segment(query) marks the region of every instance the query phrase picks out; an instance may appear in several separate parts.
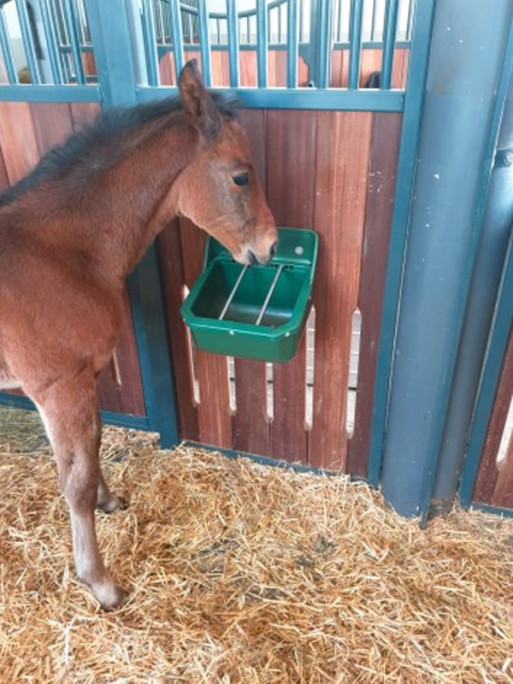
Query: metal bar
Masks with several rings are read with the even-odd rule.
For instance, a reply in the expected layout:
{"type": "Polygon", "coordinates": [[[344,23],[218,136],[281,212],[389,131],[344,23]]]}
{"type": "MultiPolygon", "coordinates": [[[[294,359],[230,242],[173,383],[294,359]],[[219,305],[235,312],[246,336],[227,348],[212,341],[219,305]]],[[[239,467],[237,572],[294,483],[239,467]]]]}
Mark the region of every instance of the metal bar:
{"type": "Polygon", "coordinates": [[[490,334],[479,389],[467,451],[467,457],[460,484],[459,495],[461,505],[467,508],[472,502],[472,497],[489,423],[495,400],[495,396],[500,377],[511,328],[511,303],[513,299],[513,233],[512,233],[507,254],[490,334]]]}
{"type": "MultiPolygon", "coordinates": [[[[160,34],[160,36],[162,43],[165,43],[165,38],[166,34],[163,13],[162,4],[160,0],[154,0],[154,5],[156,9],[157,15],[157,23],[160,34]]],[[[158,37],[156,33],[156,37],[158,41],[158,37]]]]}
{"type": "Polygon", "coordinates": [[[64,82],[60,58],[57,48],[58,40],[53,21],[48,5],[48,0],[40,0],[39,4],[46,42],[46,48],[48,53],[53,79],[55,84],[63,84],[64,82]]]}
{"type": "Polygon", "coordinates": [[[236,0],[227,0],[227,4],[228,12],[227,16],[228,28],[228,43],[229,59],[230,85],[232,88],[239,86],[239,60],[238,49],[239,45],[238,34],[238,24],[236,4],[236,0]]]}
{"type": "Polygon", "coordinates": [[[208,0],[203,0],[199,4],[199,29],[201,56],[201,63],[203,79],[208,88],[212,85],[211,64],[211,54],[210,37],[208,27],[208,0]]]}
{"type": "Polygon", "coordinates": [[[11,85],[0,85],[0,101],[35,102],[58,102],[62,103],[81,102],[101,102],[102,99],[100,87],[95,84],[81,86],[69,85],[53,85],[49,84],[31,85],[9,84],[11,85]]]}
{"type": "Polygon", "coordinates": [[[149,85],[154,86],[158,86],[160,82],[159,73],[159,63],[156,42],[156,37],[153,10],[153,4],[152,0],[143,0],[143,13],[145,30],[147,58],[148,78],[149,85]]]}
{"type": "MultiPolygon", "coordinates": [[[[360,111],[400,112],[404,109],[405,96],[402,91],[396,91],[360,90],[350,91],[343,89],[330,89],[318,90],[313,88],[297,89],[270,88],[262,90],[255,88],[229,88],[216,90],[222,93],[237,98],[246,108],[290,109],[360,111]]],[[[152,88],[141,86],[136,89],[138,102],[147,102],[177,94],[177,89],[170,87],[152,88]]]]}
{"type": "MultiPolygon", "coordinates": [[[[377,486],[380,480],[385,429],[388,413],[389,387],[392,370],[392,363],[400,289],[412,190],[424,92],[435,4],[436,0],[418,0],[418,24],[411,44],[410,64],[404,109],[396,185],[397,190],[394,205],[388,254],[388,264],[382,311],[374,396],[375,395],[367,476],[372,485],[377,486]]],[[[394,91],[379,91],[379,95],[392,95],[394,91]]]]}
{"type": "Polygon", "coordinates": [[[65,5],[66,19],[69,30],[70,42],[72,50],[75,66],[76,79],[78,84],[82,85],[85,83],[85,79],[82,61],[82,57],[80,45],[76,27],[76,20],[74,8],[71,0],[66,0],[65,5]]]}
{"type": "Polygon", "coordinates": [[[41,82],[35,49],[34,42],[26,5],[25,0],[15,0],[21,32],[25,55],[27,60],[27,64],[29,71],[32,83],[37,84],[41,82]]]}
{"type": "Polygon", "coordinates": [[[3,7],[0,7],[0,43],[8,78],[10,84],[18,84],[18,79],[15,66],[6,25],[5,20],[3,7]]]}
{"type": "Polygon", "coordinates": [[[392,72],[396,38],[399,0],[387,0],[385,15],[384,40],[384,45],[382,57],[382,70],[380,84],[380,89],[390,89],[391,85],[392,72]]]}
{"type": "Polygon", "coordinates": [[[181,13],[179,5],[179,0],[171,0],[170,6],[171,10],[171,31],[172,35],[175,69],[177,82],[184,63],[183,36],[181,17],[181,13]]]}
{"type": "Polygon", "coordinates": [[[373,0],[372,18],[371,27],[371,33],[370,38],[371,42],[374,42],[375,38],[376,21],[377,9],[377,4],[378,4],[377,0],[373,0]]]}
{"type": "Polygon", "coordinates": [[[220,45],[221,41],[221,32],[220,28],[221,20],[217,18],[216,21],[216,26],[217,40],[217,44],[220,45]]]}
{"type": "Polygon", "coordinates": [[[352,0],[350,20],[350,46],[349,69],[349,88],[353,89],[357,89],[359,85],[361,52],[362,34],[363,6],[363,0],[352,0]]]}
{"type": "Polygon", "coordinates": [[[412,31],[412,27],[414,15],[413,9],[415,5],[415,0],[409,0],[408,13],[407,17],[406,30],[406,35],[405,37],[407,41],[411,40],[412,31]]]}
{"type": "Polygon", "coordinates": [[[229,307],[244,276],[248,268],[248,265],[245,265],[241,271],[232,289],[228,298],[217,320],[223,320],[226,313],[229,307]]]}
{"type": "Polygon", "coordinates": [[[285,265],[281,264],[278,269],[273,280],[269,290],[262,306],[258,317],[256,321],[255,325],[260,325],[262,319],[269,304],[269,302],[276,287],[277,283],[282,271],[285,265]]]}
{"type": "Polygon", "coordinates": [[[257,4],[256,8],[257,14],[257,55],[258,77],[258,88],[267,88],[267,64],[268,42],[268,16],[266,8],[266,0],[257,0],[257,4]]]}
{"type": "Polygon", "coordinates": [[[287,84],[288,88],[297,88],[298,82],[298,23],[297,0],[288,0],[287,9],[287,84]]]}
{"type": "Polygon", "coordinates": [[[330,80],[329,76],[331,55],[331,13],[332,5],[331,0],[318,0],[317,19],[316,23],[318,34],[311,36],[311,43],[317,43],[317,52],[316,73],[314,79],[315,85],[321,88],[328,88],[330,80]]]}

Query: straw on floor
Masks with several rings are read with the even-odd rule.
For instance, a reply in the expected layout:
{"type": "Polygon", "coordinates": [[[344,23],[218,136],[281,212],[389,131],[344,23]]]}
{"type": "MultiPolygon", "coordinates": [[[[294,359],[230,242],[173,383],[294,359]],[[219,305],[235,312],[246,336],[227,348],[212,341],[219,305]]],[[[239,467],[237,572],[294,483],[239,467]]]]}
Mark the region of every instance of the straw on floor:
{"type": "Polygon", "coordinates": [[[151,682],[261,683],[394,682],[513,682],[513,521],[479,513],[456,512],[420,531],[417,521],[402,519],[384,505],[379,494],[362,484],[352,484],[344,477],[326,477],[288,472],[183,447],[169,453],[157,450],[154,435],[105,428],[103,454],[108,479],[119,493],[130,495],[130,509],[110,516],[98,515],[99,540],[107,561],[119,581],[132,590],[128,604],[116,613],[103,614],[85,588],[74,580],[66,504],[58,492],[55,468],[37,416],[3,409],[0,419],[0,682],[146,683],[151,682]]]}

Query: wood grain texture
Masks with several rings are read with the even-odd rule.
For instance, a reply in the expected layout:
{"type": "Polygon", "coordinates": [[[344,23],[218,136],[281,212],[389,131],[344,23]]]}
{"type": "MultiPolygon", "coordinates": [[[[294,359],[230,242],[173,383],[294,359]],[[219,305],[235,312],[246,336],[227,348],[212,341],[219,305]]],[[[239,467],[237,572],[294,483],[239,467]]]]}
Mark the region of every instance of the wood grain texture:
{"type": "Polygon", "coordinates": [[[493,500],[495,505],[504,505],[499,502],[504,493],[504,483],[509,477],[509,468],[513,466],[509,463],[502,474],[503,482],[498,491],[495,491],[498,484],[499,472],[497,465],[497,457],[502,437],[505,427],[512,394],[513,382],[513,330],[512,330],[504,360],[492,410],[472,499],[477,502],[490,504],[493,500]]]}
{"type": "Polygon", "coordinates": [[[71,103],[70,106],[72,122],[74,131],[78,131],[90,125],[97,117],[100,114],[101,108],[98,103],[71,103]]]}
{"type": "MultiPolygon", "coordinates": [[[[254,361],[243,359],[234,359],[235,375],[236,412],[233,418],[234,440],[234,446],[238,450],[264,455],[268,455],[270,450],[270,424],[267,414],[267,390],[266,367],[264,362],[254,361]]],[[[262,110],[239,110],[238,116],[250,140],[253,154],[253,166],[264,189],[266,186],[266,162],[265,151],[266,112],[262,110]]]]}
{"type": "MultiPolygon", "coordinates": [[[[317,132],[317,113],[312,111],[274,111],[267,112],[266,161],[267,195],[269,204],[278,225],[312,228],[314,222],[316,138],[317,132]]],[[[303,339],[296,357],[287,364],[274,364],[274,415],[271,427],[271,455],[276,458],[282,458],[293,461],[307,461],[307,438],[305,426],[306,346],[303,339]]]]}
{"type": "MultiPolygon", "coordinates": [[[[196,358],[196,363],[200,400],[197,409],[199,439],[204,443],[220,447],[233,448],[232,419],[229,402],[229,383],[227,361],[228,357],[210,354],[197,349],[196,358]]],[[[190,289],[201,272],[206,234],[186,219],[180,219],[180,225],[185,283],[190,289]]]]}
{"type": "Polygon", "coordinates": [[[33,120],[29,103],[19,102],[0,102],[0,144],[8,180],[11,185],[18,181],[36,165],[40,157],[40,153],[33,120]]]}
{"type": "Polygon", "coordinates": [[[348,472],[363,478],[366,474],[371,432],[377,357],[382,307],[382,295],[385,283],[388,249],[395,191],[396,172],[402,121],[401,114],[378,113],[373,115],[372,138],[370,156],[360,282],[358,305],[362,315],[360,342],[360,359],[357,384],[355,424],[353,434],[349,442],[348,472]]]}
{"type": "Polygon", "coordinates": [[[171,223],[158,238],[158,248],[165,299],[169,339],[171,343],[172,359],[176,388],[179,418],[179,433],[181,439],[198,440],[199,436],[197,409],[194,400],[193,375],[190,363],[189,345],[186,328],[180,313],[180,307],[182,303],[182,292],[185,282],[184,270],[182,260],[182,248],[179,225],[177,220],[171,223]]]}
{"type": "Polygon", "coordinates": [[[66,103],[59,104],[55,103],[30,103],[30,107],[33,121],[35,134],[40,154],[44,154],[54,147],[65,142],[69,136],[73,133],[73,122],[71,112],[70,105],[66,103]]]}
{"type": "Polygon", "coordinates": [[[318,112],[318,124],[315,187],[315,228],[321,238],[314,290],[314,303],[316,314],[313,419],[308,441],[308,461],[313,465],[345,469],[347,449],[346,411],[352,324],[352,316],[357,305],[365,210],[368,163],[371,133],[372,114],[367,112],[318,112]]]}

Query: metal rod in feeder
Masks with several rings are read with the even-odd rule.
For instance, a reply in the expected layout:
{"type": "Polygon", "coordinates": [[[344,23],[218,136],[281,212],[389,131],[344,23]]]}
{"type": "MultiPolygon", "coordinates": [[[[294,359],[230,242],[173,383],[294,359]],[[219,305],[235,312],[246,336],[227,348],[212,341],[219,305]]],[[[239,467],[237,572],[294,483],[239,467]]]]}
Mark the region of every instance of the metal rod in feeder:
{"type": "Polygon", "coordinates": [[[232,301],[242,279],[249,265],[245,265],[238,277],[223,308],[217,320],[223,320],[226,313],[232,301]]]}
{"type": "Polygon", "coordinates": [[[278,280],[281,273],[283,269],[284,264],[281,264],[278,269],[266,297],[261,309],[258,317],[256,321],[256,325],[260,325],[262,319],[267,308],[272,295],[275,289],[278,280]]]}

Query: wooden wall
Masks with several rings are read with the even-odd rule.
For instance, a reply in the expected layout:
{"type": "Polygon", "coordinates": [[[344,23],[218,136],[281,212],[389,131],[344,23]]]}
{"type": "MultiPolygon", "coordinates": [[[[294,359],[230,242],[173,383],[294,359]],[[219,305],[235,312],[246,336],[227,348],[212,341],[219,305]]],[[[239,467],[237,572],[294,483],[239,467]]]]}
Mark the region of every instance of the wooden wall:
{"type": "MultiPolygon", "coordinates": [[[[65,140],[70,134],[91,121],[98,114],[99,106],[94,104],[55,104],[18,102],[14,103],[0,102],[0,190],[17,181],[29,171],[46,151],[65,140]]],[[[126,314],[120,339],[116,349],[116,363],[111,362],[102,375],[99,385],[99,396],[101,408],[112,411],[137,415],[145,415],[145,408],[137,352],[130,310],[127,296],[125,310],[126,314]]]]}
{"type": "Polygon", "coordinates": [[[316,320],[312,426],[305,425],[306,359],[305,339],[296,358],[285,364],[273,365],[274,418],[268,420],[266,369],[264,363],[237,359],[235,363],[236,412],[231,411],[227,358],[198,351],[193,365],[188,333],[178,313],[185,287],[191,288],[201,269],[205,235],[187,221],[177,221],[160,236],[159,243],[179,404],[181,438],[314,465],[339,468],[363,475],[365,471],[370,435],[377,348],[395,181],[401,115],[384,113],[244,110],[239,113],[251,140],[255,156],[255,164],[277,222],[281,225],[314,229],[319,233],[320,247],[314,293],[316,320]],[[354,435],[350,438],[346,430],[348,374],[353,311],[358,307],[362,314],[360,367],[354,435]],[[199,386],[199,403],[195,396],[194,375],[199,386]]]}
{"type": "Polygon", "coordinates": [[[473,501],[503,508],[513,508],[513,432],[507,422],[512,400],[513,380],[513,331],[512,329],[504,361],[486,437],[473,495],[473,501]],[[502,443],[505,447],[503,457],[499,460],[499,450],[502,443]]]}

